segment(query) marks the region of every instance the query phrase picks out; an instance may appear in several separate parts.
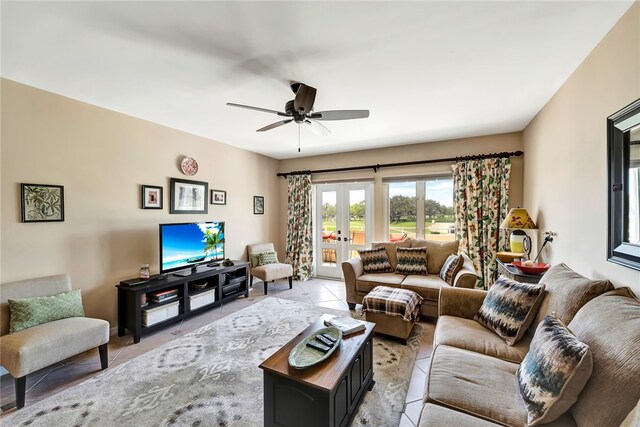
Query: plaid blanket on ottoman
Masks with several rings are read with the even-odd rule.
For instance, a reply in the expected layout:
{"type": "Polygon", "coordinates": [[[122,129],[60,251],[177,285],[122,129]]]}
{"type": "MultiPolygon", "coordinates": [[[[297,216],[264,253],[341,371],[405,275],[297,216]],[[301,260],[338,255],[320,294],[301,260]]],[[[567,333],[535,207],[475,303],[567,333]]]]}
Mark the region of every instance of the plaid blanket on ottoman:
{"type": "Polygon", "coordinates": [[[377,286],[365,296],[362,302],[362,313],[368,312],[382,313],[391,316],[402,316],[404,320],[411,322],[419,320],[420,310],[420,305],[423,298],[413,291],[405,289],[395,288],[384,286],[377,286]]]}

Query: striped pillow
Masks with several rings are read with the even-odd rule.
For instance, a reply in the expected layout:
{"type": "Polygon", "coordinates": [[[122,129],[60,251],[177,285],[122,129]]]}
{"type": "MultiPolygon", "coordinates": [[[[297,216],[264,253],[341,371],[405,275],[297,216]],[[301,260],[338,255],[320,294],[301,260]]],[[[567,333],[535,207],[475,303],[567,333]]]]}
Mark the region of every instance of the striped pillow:
{"type": "Polygon", "coordinates": [[[258,265],[260,266],[270,264],[274,264],[278,263],[277,256],[275,251],[265,251],[259,253],[258,265]]]}
{"type": "Polygon", "coordinates": [[[440,278],[450,285],[452,285],[455,277],[462,267],[464,263],[464,259],[462,255],[450,255],[445,262],[440,272],[440,278]]]}
{"type": "Polygon", "coordinates": [[[384,247],[380,247],[382,248],[359,250],[358,252],[362,261],[364,273],[376,273],[393,272],[388,256],[384,247]]]}
{"type": "Polygon", "coordinates": [[[519,367],[516,375],[520,392],[525,404],[528,415],[528,426],[546,424],[555,420],[568,410],[576,401],[591,375],[593,366],[592,356],[589,347],[577,339],[560,320],[551,315],[544,318],[537,328],[528,353],[519,367]]]}
{"type": "Polygon", "coordinates": [[[512,280],[504,276],[500,276],[487,293],[480,309],[474,318],[479,323],[492,330],[506,341],[508,345],[513,345],[522,338],[526,330],[533,320],[536,313],[544,296],[544,285],[526,284],[512,280]]]}
{"type": "Polygon", "coordinates": [[[407,248],[397,247],[397,263],[395,272],[399,274],[412,275],[427,275],[427,251],[426,247],[414,248],[407,248]]]}

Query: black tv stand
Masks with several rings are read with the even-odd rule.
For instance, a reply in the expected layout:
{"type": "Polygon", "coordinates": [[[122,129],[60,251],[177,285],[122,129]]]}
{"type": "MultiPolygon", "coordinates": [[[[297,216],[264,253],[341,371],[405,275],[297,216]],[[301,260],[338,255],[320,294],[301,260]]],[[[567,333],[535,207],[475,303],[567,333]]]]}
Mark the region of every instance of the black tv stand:
{"type": "Polygon", "coordinates": [[[249,275],[249,262],[235,261],[233,266],[219,266],[215,268],[200,268],[195,271],[186,270],[189,274],[185,276],[167,275],[166,277],[138,284],[136,279],[124,281],[117,285],[118,293],[118,336],[124,336],[126,328],[133,333],[134,343],[138,343],[143,335],[153,332],[167,325],[217,307],[240,296],[249,297],[248,279],[249,275]],[[144,311],[175,301],[179,301],[178,314],[150,326],[143,326],[142,320],[144,311]],[[178,289],[178,297],[164,303],[150,303],[144,307],[140,306],[141,296],[146,293],[171,289],[178,289]],[[206,291],[215,291],[215,301],[201,307],[191,309],[191,298],[206,291]],[[199,287],[206,282],[206,288],[199,287]]]}

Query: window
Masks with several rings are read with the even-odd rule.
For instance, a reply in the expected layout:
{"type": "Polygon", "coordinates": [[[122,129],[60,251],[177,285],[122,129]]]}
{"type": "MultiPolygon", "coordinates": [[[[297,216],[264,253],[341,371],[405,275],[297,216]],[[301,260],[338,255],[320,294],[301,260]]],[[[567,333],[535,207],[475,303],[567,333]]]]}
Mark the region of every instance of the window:
{"type": "Polygon", "coordinates": [[[455,239],[455,234],[453,212],[453,177],[438,177],[400,182],[388,182],[388,236],[391,241],[396,241],[406,237],[443,241],[451,241],[455,239]]]}

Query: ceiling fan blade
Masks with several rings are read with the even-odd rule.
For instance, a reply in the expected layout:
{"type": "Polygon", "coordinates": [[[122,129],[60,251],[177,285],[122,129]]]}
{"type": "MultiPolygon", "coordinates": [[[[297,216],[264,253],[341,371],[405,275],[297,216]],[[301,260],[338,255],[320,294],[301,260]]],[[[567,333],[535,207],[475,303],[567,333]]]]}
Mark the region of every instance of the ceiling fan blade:
{"type": "Polygon", "coordinates": [[[231,103],[226,103],[227,106],[229,106],[241,108],[258,111],[263,112],[271,113],[286,117],[290,116],[289,115],[285,113],[274,110],[251,106],[241,104],[231,103]]]}
{"type": "Polygon", "coordinates": [[[322,136],[327,136],[331,134],[331,131],[322,124],[314,120],[305,119],[305,123],[310,126],[309,127],[309,131],[310,130],[315,133],[322,136]]]}
{"type": "Polygon", "coordinates": [[[293,119],[287,119],[289,120],[285,120],[273,123],[257,130],[255,131],[257,132],[261,132],[273,129],[289,123],[293,121],[293,119]]]}
{"type": "Polygon", "coordinates": [[[301,112],[308,113],[312,111],[316,95],[316,89],[312,87],[303,84],[299,84],[294,101],[294,107],[296,111],[301,112]]]}
{"type": "Polygon", "coordinates": [[[315,112],[307,116],[308,118],[318,120],[345,120],[365,118],[369,117],[369,110],[331,110],[329,111],[315,112]]]}

